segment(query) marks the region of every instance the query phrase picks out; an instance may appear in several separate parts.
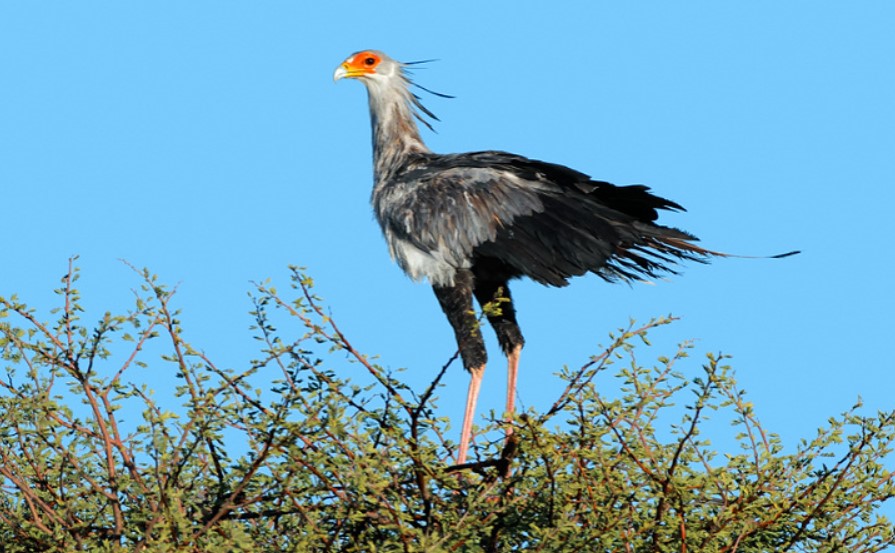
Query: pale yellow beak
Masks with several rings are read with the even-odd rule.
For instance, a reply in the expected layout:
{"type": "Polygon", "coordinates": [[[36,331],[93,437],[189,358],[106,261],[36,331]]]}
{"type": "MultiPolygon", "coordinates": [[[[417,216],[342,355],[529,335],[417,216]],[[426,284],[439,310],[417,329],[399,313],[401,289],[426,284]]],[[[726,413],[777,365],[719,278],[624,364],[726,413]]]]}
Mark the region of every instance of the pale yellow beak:
{"type": "Polygon", "coordinates": [[[335,71],[333,77],[334,81],[337,81],[343,78],[357,78],[365,76],[369,73],[365,68],[350,64],[349,61],[345,61],[335,71]]]}
{"type": "Polygon", "coordinates": [[[347,62],[344,62],[338,67],[336,69],[333,76],[333,80],[336,81],[349,76],[349,66],[347,62]]]}

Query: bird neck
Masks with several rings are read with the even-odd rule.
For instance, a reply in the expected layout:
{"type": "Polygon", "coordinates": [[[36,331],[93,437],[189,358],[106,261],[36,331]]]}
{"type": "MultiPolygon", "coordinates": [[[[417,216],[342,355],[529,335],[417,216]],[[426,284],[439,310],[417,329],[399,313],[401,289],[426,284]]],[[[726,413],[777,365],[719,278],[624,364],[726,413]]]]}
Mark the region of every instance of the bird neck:
{"type": "Polygon", "coordinates": [[[406,87],[398,86],[391,87],[374,86],[368,87],[372,129],[374,177],[377,184],[391,177],[409,155],[430,152],[421,137],[419,129],[414,118],[411,93],[406,87]]]}

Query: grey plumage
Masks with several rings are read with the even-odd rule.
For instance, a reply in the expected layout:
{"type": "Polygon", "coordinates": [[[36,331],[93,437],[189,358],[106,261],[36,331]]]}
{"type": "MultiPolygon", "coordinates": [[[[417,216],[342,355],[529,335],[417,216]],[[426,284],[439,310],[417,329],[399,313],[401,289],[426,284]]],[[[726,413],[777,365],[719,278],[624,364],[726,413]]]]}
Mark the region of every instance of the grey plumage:
{"type": "Polygon", "coordinates": [[[402,252],[409,246],[423,252],[434,252],[452,268],[468,268],[475,259],[490,258],[502,262],[506,279],[526,276],[546,285],[564,286],[570,277],[593,272],[607,280],[627,280],[658,275],[679,259],[702,259],[706,251],[687,243],[695,238],[685,232],[654,224],[658,209],[681,210],[677,204],[649,194],[643,186],[619,187],[597,181],[568,168],[502,152],[490,151],[449,155],[410,153],[390,171],[388,178],[376,183],[372,199],[374,210],[399,265],[415,280],[426,276],[433,284],[452,285],[449,267],[429,274],[408,262],[402,252]]]}
{"type": "Polygon", "coordinates": [[[680,260],[703,260],[718,253],[695,246],[692,234],[656,224],[660,210],[683,210],[678,204],[652,194],[644,185],[614,186],[569,168],[500,151],[444,155],[431,153],[422,140],[416,122],[435,117],[412,91],[406,66],[373,49],[354,54],[336,69],[334,78],[358,78],[368,90],[372,129],[374,176],[372,204],[393,258],[413,280],[428,279],[455,333],[463,362],[472,375],[457,460],[465,462],[476,401],[487,355],[472,307],[473,297],[482,305],[501,295],[501,311],[487,316],[509,361],[506,412],[513,413],[516,373],[524,340],[518,326],[508,284],[513,278],[528,277],[546,285],[565,286],[569,278],[591,272],[608,281],[627,281],[673,271],[673,265],[680,260]]]}

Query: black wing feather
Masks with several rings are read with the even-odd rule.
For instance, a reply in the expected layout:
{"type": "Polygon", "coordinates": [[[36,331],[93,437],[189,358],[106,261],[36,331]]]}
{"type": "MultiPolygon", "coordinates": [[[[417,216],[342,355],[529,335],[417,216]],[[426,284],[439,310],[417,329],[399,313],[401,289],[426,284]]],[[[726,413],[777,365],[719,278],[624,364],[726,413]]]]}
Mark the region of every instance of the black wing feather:
{"type": "Polygon", "coordinates": [[[704,260],[709,252],[689,243],[697,238],[679,230],[655,224],[661,210],[684,210],[680,205],[650,193],[643,185],[618,186],[594,179],[570,168],[502,152],[488,151],[450,155],[422,154],[411,159],[385,188],[374,192],[374,207],[387,235],[394,235],[422,250],[448,252],[460,267],[464,263],[487,267],[501,278],[527,276],[546,285],[564,286],[568,278],[593,272],[607,280],[631,280],[673,271],[669,266],[681,259],[704,260]]]}

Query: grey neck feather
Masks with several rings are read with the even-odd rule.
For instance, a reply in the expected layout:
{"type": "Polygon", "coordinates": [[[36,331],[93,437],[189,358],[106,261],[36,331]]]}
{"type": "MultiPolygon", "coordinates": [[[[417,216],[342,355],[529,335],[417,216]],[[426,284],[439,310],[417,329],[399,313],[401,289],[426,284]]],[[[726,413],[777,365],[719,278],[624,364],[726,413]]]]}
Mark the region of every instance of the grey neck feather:
{"type": "Polygon", "coordinates": [[[413,97],[408,87],[409,83],[403,75],[397,75],[384,82],[380,81],[371,82],[367,85],[371,118],[374,172],[375,183],[379,185],[390,178],[406,157],[411,154],[429,152],[420,135],[419,129],[414,118],[413,97]]]}

